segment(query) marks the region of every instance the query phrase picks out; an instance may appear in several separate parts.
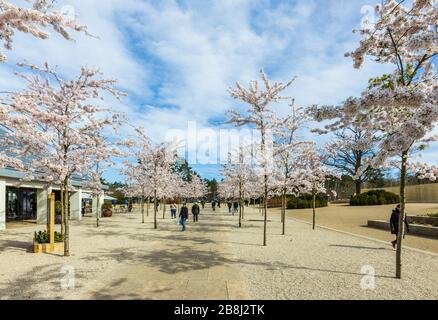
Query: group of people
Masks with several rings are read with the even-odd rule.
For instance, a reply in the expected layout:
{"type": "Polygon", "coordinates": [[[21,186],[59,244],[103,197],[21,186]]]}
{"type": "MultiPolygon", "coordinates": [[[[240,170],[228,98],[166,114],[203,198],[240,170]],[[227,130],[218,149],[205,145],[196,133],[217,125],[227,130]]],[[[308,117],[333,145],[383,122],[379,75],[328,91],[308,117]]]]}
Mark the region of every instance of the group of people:
{"type": "MultiPolygon", "coordinates": [[[[186,231],[186,223],[189,218],[189,210],[186,203],[184,203],[181,208],[180,210],[178,223],[182,226],[182,231],[186,231]]],[[[191,210],[193,217],[193,222],[196,223],[199,221],[200,207],[197,203],[193,203],[191,210]]],[[[177,205],[173,202],[170,207],[171,211],[171,217],[172,219],[176,219],[177,209],[177,205]]]]}
{"type": "Polygon", "coordinates": [[[212,210],[215,211],[217,205],[218,208],[221,208],[221,201],[219,200],[213,200],[211,204],[212,206],[212,210]]]}
{"type": "Polygon", "coordinates": [[[238,213],[239,207],[240,207],[239,202],[235,201],[236,202],[229,202],[227,203],[228,207],[229,213],[232,213],[234,215],[238,213]]]}

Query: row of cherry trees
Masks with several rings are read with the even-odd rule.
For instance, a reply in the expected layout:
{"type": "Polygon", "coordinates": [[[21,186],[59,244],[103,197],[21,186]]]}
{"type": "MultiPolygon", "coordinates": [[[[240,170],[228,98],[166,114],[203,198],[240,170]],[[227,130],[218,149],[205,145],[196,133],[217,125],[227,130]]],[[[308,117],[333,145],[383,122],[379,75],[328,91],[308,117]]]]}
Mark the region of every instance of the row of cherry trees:
{"type": "Polygon", "coordinates": [[[282,219],[284,224],[285,194],[298,194],[325,192],[324,181],[327,175],[334,175],[323,164],[330,164],[330,158],[343,160],[342,168],[331,162],[331,167],[352,173],[359,193],[360,185],[366,178],[367,172],[395,166],[400,170],[401,215],[397,237],[396,266],[396,277],[401,278],[401,258],[406,204],[405,187],[408,169],[418,174],[420,178],[435,180],[438,173],[437,167],[409,161],[413,153],[422,149],[437,137],[430,134],[438,121],[438,96],[437,73],[434,68],[434,60],[438,54],[438,13],[435,0],[419,0],[408,3],[404,1],[388,0],[374,8],[378,17],[376,25],[369,25],[357,31],[362,37],[358,49],[345,55],[354,59],[354,68],[360,68],[368,57],[380,63],[395,65],[395,72],[369,80],[370,84],[360,97],[350,97],[341,106],[311,106],[303,113],[293,108],[290,116],[279,120],[271,108],[272,104],[288,98],[280,96],[293,82],[271,84],[265,74],[261,73],[263,89],[258,81],[251,81],[249,87],[245,88],[238,83],[230,92],[232,97],[248,105],[248,109],[244,114],[231,110],[229,122],[239,126],[251,125],[261,132],[260,155],[258,175],[254,171],[248,171],[238,160],[236,165],[224,167],[225,178],[221,186],[221,194],[225,197],[250,197],[242,191],[241,177],[247,175],[254,176],[261,188],[255,188],[264,202],[264,246],[266,242],[267,198],[274,195],[282,195],[282,219]],[[306,120],[305,114],[311,115],[314,120],[321,121],[336,119],[322,130],[314,130],[320,133],[337,132],[337,138],[328,144],[327,149],[322,155],[317,152],[313,143],[297,139],[296,132],[306,120]],[[272,133],[275,148],[268,148],[267,136],[272,133]],[[349,159],[351,151],[355,159],[349,159]]]}
{"type": "Polygon", "coordinates": [[[198,175],[192,175],[188,181],[185,181],[182,176],[176,169],[179,160],[175,146],[169,143],[154,144],[145,134],[143,129],[136,129],[136,137],[132,142],[128,142],[129,152],[127,152],[133,160],[126,160],[122,172],[127,177],[126,182],[126,186],[123,191],[129,197],[141,199],[141,205],[142,223],[145,223],[145,201],[147,201],[146,214],[149,215],[149,204],[152,198],[154,202],[154,228],[157,229],[157,223],[158,203],[162,199],[163,209],[163,220],[165,217],[165,208],[166,200],[185,199],[194,198],[199,199],[204,197],[208,192],[208,188],[198,175]]]}
{"type": "Polygon", "coordinates": [[[261,139],[248,145],[243,144],[238,150],[233,150],[229,157],[228,163],[224,165],[222,172],[224,178],[219,187],[219,195],[225,199],[234,199],[240,201],[239,228],[242,224],[244,199],[262,199],[264,220],[263,237],[263,246],[267,245],[267,212],[268,200],[273,197],[281,197],[282,201],[281,211],[282,233],[285,234],[287,195],[293,195],[298,196],[308,194],[313,195],[313,207],[314,219],[313,228],[315,228],[315,201],[317,194],[329,192],[325,187],[326,177],[336,175],[324,164],[325,156],[318,151],[315,142],[302,140],[300,133],[310,119],[304,109],[296,107],[293,99],[281,96],[282,92],[292,85],[294,79],[285,84],[278,82],[271,84],[266,74],[261,70],[262,85],[256,80],[251,81],[247,89],[237,83],[236,88],[230,90],[231,96],[249,106],[247,112],[230,111],[230,122],[240,126],[253,125],[261,132],[261,139]],[[283,118],[278,116],[272,109],[272,105],[285,100],[290,100],[290,114],[283,118]]]}

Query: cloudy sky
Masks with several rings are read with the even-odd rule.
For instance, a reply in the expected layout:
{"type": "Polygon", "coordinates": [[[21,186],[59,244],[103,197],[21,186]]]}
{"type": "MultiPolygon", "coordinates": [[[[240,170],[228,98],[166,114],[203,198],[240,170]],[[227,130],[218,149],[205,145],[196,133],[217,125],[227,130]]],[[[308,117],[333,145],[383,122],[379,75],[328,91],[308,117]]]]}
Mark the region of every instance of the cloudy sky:
{"type": "MultiPolygon", "coordinates": [[[[224,126],[226,110],[242,107],[228,96],[227,89],[237,81],[245,84],[258,76],[259,69],[263,68],[273,80],[287,81],[295,76],[299,77],[286,94],[295,97],[297,105],[324,104],[337,104],[349,96],[359,94],[366,86],[369,78],[392,69],[369,61],[362,70],[354,70],[352,60],[344,57],[344,53],[356,48],[359,38],[350,31],[359,26],[377,0],[198,0],[58,0],[56,6],[67,14],[75,14],[79,23],[85,24],[96,38],[75,34],[76,42],[67,42],[54,33],[49,40],[41,41],[24,34],[16,34],[13,51],[8,53],[9,63],[0,66],[0,84],[3,89],[18,89],[22,84],[10,74],[16,63],[25,60],[38,64],[48,61],[67,77],[76,75],[81,64],[101,68],[106,77],[119,79],[119,88],[130,94],[122,103],[111,102],[114,109],[125,113],[132,124],[144,126],[148,134],[156,141],[162,141],[169,129],[186,129],[189,121],[195,121],[198,129],[211,128],[217,131],[224,126]]],[[[217,175],[217,165],[193,165],[205,178],[217,175]]],[[[109,180],[120,179],[115,168],[106,175],[109,180]]],[[[288,107],[279,105],[278,112],[285,113],[288,107]]],[[[28,5],[22,0],[13,0],[17,4],[28,5]]],[[[321,144],[325,138],[315,137],[321,144]]],[[[433,157],[433,150],[426,156],[433,157]]]]}

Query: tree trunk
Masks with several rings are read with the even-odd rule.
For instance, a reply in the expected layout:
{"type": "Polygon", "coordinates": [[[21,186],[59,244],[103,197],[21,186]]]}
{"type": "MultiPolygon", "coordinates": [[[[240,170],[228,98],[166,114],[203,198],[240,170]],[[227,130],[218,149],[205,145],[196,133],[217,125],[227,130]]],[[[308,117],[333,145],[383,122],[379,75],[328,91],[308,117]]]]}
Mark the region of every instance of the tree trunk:
{"type": "MultiPolygon", "coordinates": [[[[63,188],[63,184],[61,184],[60,194],[61,200],[61,234],[64,235],[64,219],[65,215],[64,206],[64,199],[63,188]]],[[[46,229],[49,230],[49,227],[46,229]]],[[[48,220],[48,224],[49,226],[49,222],[48,220]]]]}
{"type": "Polygon", "coordinates": [[[242,183],[240,180],[239,187],[239,228],[241,228],[242,224],[242,183]]]}
{"type": "Polygon", "coordinates": [[[267,209],[268,203],[267,205],[268,197],[268,178],[267,174],[265,174],[264,179],[264,188],[265,186],[264,195],[265,195],[264,200],[264,221],[263,240],[263,246],[267,246],[267,209]]]}
{"type": "Polygon", "coordinates": [[[162,202],[163,204],[163,221],[165,219],[166,205],[166,198],[163,198],[162,202]]]}
{"type": "Polygon", "coordinates": [[[157,217],[158,205],[157,192],[155,189],[154,194],[154,229],[157,229],[157,217]]]}
{"type": "Polygon", "coordinates": [[[69,210],[70,206],[69,205],[69,196],[68,183],[68,179],[67,177],[64,181],[64,185],[63,189],[64,193],[64,256],[68,257],[69,255],[70,257],[69,242],[69,236],[70,238],[69,229],[69,221],[70,217],[69,210]]]}
{"type": "Polygon", "coordinates": [[[96,212],[96,226],[99,227],[100,213],[99,206],[100,208],[100,195],[97,195],[96,212]]]}
{"type": "Polygon", "coordinates": [[[406,203],[406,199],[405,192],[407,169],[408,151],[404,151],[402,155],[401,175],[400,180],[400,196],[401,208],[399,220],[399,225],[397,238],[396,261],[396,278],[401,280],[402,276],[402,245],[405,228],[406,210],[405,211],[406,203]]]}
{"type": "Polygon", "coordinates": [[[282,200],[282,214],[281,212],[282,218],[282,235],[285,235],[285,231],[286,213],[286,190],[283,191],[282,200]]]}
{"type": "Polygon", "coordinates": [[[360,180],[356,180],[355,183],[355,185],[356,195],[360,195],[361,193],[361,186],[362,184],[360,180]]]}
{"type": "Polygon", "coordinates": [[[149,213],[150,201],[150,197],[148,197],[147,200],[147,215],[149,218],[149,213]]]}
{"type": "Polygon", "coordinates": [[[141,199],[141,208],[142,220],[142,224],[146,223],[145,222],[144,207],[144,196],[142,196],[141,199]]]}
{"type": "Polygon", "coordinates": [[[243,220],[245,216],[245,196],[244,198],[245,191],[243,186],[243,182],[242,185],[242,196],[241,194],[242,202],[241,208],[242,212],[241,215],[241,219],[243,220]]]}
{"type": "Polygon", "coordinates": [[[315,230],[316,226],[316,194],[317,193],[313,192],[312,202],[313,216],[313,230],[315,230]]]}

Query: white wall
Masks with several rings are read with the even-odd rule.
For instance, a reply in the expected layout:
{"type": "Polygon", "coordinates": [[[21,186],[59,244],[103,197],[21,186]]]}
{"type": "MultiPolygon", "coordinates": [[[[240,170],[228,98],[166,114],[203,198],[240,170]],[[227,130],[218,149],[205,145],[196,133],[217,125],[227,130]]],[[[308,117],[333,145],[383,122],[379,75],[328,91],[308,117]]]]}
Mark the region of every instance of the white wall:
{"type": "MultiPolygon", "coordinates": [[[[97,210],[97,196],[93,196],[92,201],[92,212],[93,216],[97,217],[96,208],[97,210]]],[[[99,211],[101,208],[104,203],[104,193],[103,190],[99,198],[99,211]]]]}
{"type": "Polygon", "coordinates": [[[78,221],[82,220],[82,191],[83,190],[79,189],[76,191],[74,191],[70,193],[70,219],[73,220],[78,220],[78,221]]]}

